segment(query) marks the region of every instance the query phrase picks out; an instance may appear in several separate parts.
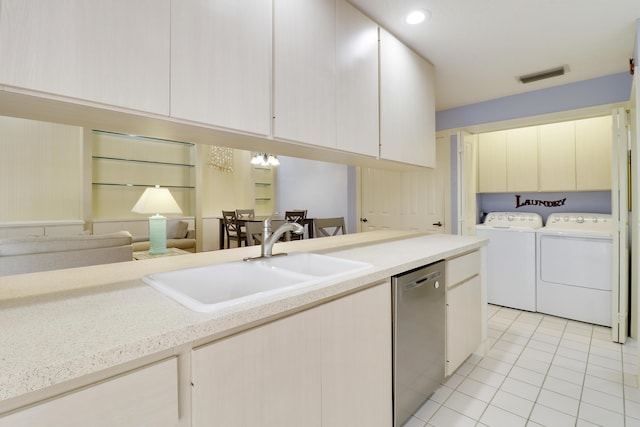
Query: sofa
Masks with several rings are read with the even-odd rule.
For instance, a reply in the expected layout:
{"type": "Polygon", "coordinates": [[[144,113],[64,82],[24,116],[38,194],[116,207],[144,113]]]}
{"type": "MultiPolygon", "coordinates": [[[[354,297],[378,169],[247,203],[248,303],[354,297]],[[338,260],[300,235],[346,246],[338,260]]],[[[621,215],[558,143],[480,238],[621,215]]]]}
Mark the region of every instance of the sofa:
{"type": "Polygon", "coordinates": [[[132,235],[126,230],[112,233],[93,235],[45,236],[35,236],[0,239],[0,276],[61,269],[126,261],[131,261],[133,252],[132,235]]]}
{"type": "MultiPolygon", "coordinates": [[[[167,248],[176,248],[191,252],[195,252],[196,248],[195,230],[189,228],[189,222],[185,220],[175,219],[167,219],[167,248]]],[[[133,251],[145,251],[149,250],[149,238],[147,234],[146,236],[137,236],[133,237],[133,251]]]]}

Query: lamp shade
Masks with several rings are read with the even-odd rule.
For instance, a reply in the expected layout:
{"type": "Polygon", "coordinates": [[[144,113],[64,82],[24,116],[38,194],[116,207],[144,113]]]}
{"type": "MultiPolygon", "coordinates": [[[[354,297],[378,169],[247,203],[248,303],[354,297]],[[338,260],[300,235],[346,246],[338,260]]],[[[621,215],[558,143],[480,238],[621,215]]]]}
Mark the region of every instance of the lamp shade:
{"type": "Polygon", "coordinates": [[[170,192],[167,188],[161,188],[157,185],[154,187],[147,188],[132,209],[133,213],[149,214],[172,213],[182,213],[182,211],[170,192]]]}

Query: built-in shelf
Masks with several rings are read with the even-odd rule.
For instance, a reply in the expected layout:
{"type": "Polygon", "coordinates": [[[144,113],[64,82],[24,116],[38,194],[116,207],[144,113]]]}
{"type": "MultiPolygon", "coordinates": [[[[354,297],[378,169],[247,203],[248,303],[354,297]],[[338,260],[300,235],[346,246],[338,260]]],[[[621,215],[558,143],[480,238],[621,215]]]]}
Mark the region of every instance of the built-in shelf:
{"type": "Polygon", "coordinates": [[[132,208],[146,188],[156,185],[169,189],[185,215],[191,215],[195,208],[195,144],[110,132],[94,131],[92,149],[92,173],[93,219],[116,219],[130,217],[132,208]]]}
{"type": "Polygon", "coordinates": [[[272,213],[275,208],[273,200],[275,190],[273,185],[275,181],[274,176],[275,172],[275,168],[268,166],[254,166],[252,175],[253,177],[254,203],[256,214],[261,215],[268,215],[272,213]]]}
{"type": "MultiPolygon", "coordinates": [[[[92,185],[110,186],[131,187],[154,187],[155,184],[129,184],[115,183],[111,183],[93,182],[92,185]]],[[[189,189],[195,189],[195,186],[169,185],[162,185],[163,188],[189,189]]]]}
{"type": "Polygon", "coordinates": [[[96,156],[92,156],[93,159],[118,161],[139,163],[161,165],[169,166],[188,167],[192,168],[196,166],[192,164],[176,163],[145,160],[113,157],[96,156]]]}

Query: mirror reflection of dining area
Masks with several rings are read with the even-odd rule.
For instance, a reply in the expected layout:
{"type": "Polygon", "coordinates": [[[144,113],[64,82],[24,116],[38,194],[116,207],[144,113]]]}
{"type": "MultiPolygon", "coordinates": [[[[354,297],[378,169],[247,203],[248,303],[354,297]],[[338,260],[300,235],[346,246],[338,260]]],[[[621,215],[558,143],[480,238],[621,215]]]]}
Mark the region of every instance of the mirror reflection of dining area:
{"type": "Polygon", "coordinates": [[[234,210],[222,210],[222,215],[219,219],[219,247],[227,249],[245,246],[261,245],[264,240],[265,221],[269,221],[269,229],[273,232],[288,223],[295,223],[301,225],[304,231],[300,234],[287,231],[282,234],[280,241],[286,241],[308,239],[318,237],[325,237],[346,234],[346,227],[344,217],[328,218],[316,218],[308,216],[308,210],[304,209],[287,210],[282,214],[277,212],[271,215],[256,215],[255,209],[236,209],[234,210]]]}

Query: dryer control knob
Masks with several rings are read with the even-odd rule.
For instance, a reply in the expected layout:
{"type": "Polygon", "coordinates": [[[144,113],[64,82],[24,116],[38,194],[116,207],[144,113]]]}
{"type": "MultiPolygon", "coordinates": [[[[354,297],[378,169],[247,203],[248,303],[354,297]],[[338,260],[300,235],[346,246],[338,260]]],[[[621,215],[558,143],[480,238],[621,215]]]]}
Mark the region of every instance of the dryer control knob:
{"type": "Polygon", "coordinates": [[[593,217],[592,220],[593,223],[597,223],[598,222],[598,218],[597,217],[593,217]]]}
{"type": "Polygon", "coordinates": [[[580,216],[579,215],[576,219],[576,222],[579,223],[583,223],[584,221],[584,217],[580,216]]]}
{"type": "Polygon", "coordinates": [[[507,219],[509,220],[507,221],[512,221],[516,218],[512,215],[509,215],[507,219]]]}

